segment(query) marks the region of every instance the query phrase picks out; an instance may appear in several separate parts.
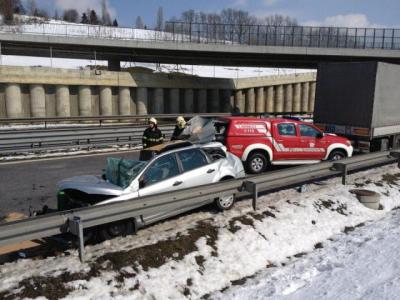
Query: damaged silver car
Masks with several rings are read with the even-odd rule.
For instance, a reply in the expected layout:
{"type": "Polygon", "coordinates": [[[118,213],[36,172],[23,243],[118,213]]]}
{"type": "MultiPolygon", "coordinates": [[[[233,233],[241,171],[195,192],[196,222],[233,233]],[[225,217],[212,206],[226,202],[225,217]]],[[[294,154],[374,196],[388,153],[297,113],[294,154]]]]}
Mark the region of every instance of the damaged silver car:
{"type": "MultiPolygon", "coordinates": [[[[78,176],[63,180],[58,185],[59,190],[58,197],[58,210],[66,210],[93,205],[99,205],[183,189],[189,188],[236,178],[244,177],[245,173],[240,159],[226,151],[226,149],[222,144],[217,142],[194,145],[187,141],[178,141],[142,150],[138,161],[113,158],[108,158],[104,176],[78,176]]],[[[117,222],[101,228],[101,233],[104,239],[126,234],[134,227],[135,230],[141,227],[213,202],[221,210],[230,209],[234,204],[234,194],[220,198],[210,199],[188,206],[183,207],[179,210],[164,210],[151,215],[147,215],[133,222],[117,222]]]]}

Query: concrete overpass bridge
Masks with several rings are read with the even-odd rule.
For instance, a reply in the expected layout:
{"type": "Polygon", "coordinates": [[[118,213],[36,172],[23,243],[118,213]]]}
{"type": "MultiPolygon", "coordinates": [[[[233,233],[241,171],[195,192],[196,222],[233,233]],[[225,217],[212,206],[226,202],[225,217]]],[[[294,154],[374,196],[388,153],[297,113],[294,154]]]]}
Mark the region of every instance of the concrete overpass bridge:
{"type": "Polygon", "coordinates": [[[90,25],[36,24],[0,27],[1,54],[12,55],[101,60],[109,61],[110,70],[118,70],[120,61],[203,65],[308,68],[316,68],[319,62],[352,61],[367,61],[376,60],[400,64],[400,29],[297,27],[273,26],[234,26],[223,24],[167,23],[165,32],[124,28],[103,27],[90,25]]]}

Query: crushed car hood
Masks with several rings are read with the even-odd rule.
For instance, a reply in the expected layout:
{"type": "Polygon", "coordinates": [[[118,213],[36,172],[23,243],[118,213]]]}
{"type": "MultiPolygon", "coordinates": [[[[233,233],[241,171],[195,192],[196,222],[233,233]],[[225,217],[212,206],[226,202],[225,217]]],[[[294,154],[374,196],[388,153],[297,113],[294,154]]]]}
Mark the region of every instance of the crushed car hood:
{"type": "Polygon", "coordinates": [[[58,189],[63,190],[72,189],[81,191],[88,194],[109,195],[116,196],[120,196],[124,189],[116,185],[110,183],[106,181],[99,176],[91,175],[84,175],[82,176],[77,176],[62,180],[58,184],[58,189]]]}

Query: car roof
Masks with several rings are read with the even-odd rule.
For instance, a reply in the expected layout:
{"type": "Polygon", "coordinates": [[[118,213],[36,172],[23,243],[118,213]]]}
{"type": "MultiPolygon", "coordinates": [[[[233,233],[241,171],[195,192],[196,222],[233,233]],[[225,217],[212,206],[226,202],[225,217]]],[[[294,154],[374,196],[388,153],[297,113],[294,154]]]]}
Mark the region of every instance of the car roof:
{"type": "Polygon", "coordinates": [[[221,148],[224,146],[220,143],[216,142],[211,142],[204,144],[192,144],[191,142],[185,141],[177,141],[173,142],[169,142],[141,150],[144,151],[153,151],[156,155],[148,161],[152,161],[154,159],[164,155],[181,151],[191,149],[199,149],[204,148],[211,144],[215,145],[215,147],[219,147],[221,148]]]}

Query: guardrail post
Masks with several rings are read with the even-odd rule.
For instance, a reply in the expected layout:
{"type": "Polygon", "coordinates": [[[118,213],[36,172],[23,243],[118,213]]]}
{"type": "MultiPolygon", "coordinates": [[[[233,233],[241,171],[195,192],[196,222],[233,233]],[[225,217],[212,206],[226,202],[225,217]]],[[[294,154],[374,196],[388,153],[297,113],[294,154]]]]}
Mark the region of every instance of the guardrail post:
{"type": "Polygon", "coordinates": [[[392,151],[391,153],[390,151],[390,156],[391,156],[397,159],[398,161],[398,166],[400,169],[400,152],[398,151],[392,151]]]}
{"type": "Polygon", "coordinates": [[[341,171],[342,173],[342,185],[346,185],[347,173],[347,165],[343,163],[334,163],[333,165],[333,169],[337,171],[341,171]]]}
{"type": "Polygon", "coordinates": [[[258,193],[257,184],[251,181],[244,181],[243,183],[242,190],[244,190],[252,194],[252,206],[254,210],[257,210],[257,205],[258,193]]]}
{"type": "Polygon", "coordinates": [[[84,262],[84,245],[83,228],[83,224],[81,218],[78,216],[74,216],[73,219],[69,219],[68,222],[69,229],[72,234],[78,237],[79,249],[79,257],[81,262],[84,262]]]}

